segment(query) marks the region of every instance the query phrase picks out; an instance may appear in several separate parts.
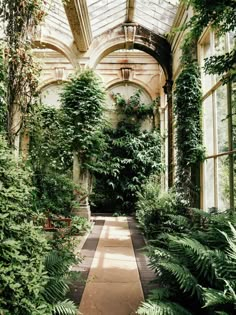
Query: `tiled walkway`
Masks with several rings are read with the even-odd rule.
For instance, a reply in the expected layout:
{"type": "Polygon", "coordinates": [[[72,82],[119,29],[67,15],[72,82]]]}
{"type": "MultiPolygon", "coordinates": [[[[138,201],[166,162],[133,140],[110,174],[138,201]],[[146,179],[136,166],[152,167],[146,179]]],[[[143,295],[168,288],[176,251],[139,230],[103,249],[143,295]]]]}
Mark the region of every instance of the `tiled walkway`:
{"type": "Polygon", "coordinates": [[[140,303],[144,298],[143,292],[146,293],[150,281],[154,276],[152,272],[147,268],[147,260],[140,250],[145,245],[141,234],[137,228],[133,219],[128,217],[94,217],[95,224],[92,232],[83,246],[82,253],[84,260],[80,268],[87,280],[86,285],[75,283],[72,289],[74,300],[80,302],[79,311],[84,315],[129,315],[134,314],[140,303]]]}

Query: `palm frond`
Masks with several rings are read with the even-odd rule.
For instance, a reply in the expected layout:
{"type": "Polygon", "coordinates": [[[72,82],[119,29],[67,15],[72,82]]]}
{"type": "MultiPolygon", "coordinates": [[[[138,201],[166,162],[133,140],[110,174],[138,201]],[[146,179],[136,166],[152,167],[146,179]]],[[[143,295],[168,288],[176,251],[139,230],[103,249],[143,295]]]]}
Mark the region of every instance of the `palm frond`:
{"type": "Polygon", "coordinates": [[[143,302],[141,306],[138,308],[137,313],[137,314],[142,315],[193,315],[189,311],[178,304],[177,303],[169,302],[160,302],[156,303],[151,301],[146,301],[148,302],[143,302]]]}
{"type": "Polygon", "coordinates": [[[71,301],[67,299],[65,301],[59,302],[53,306],[52,314],[55,315],[78,315],[82,313],[78,313],[78,311],[76,305],[71,301]]]}

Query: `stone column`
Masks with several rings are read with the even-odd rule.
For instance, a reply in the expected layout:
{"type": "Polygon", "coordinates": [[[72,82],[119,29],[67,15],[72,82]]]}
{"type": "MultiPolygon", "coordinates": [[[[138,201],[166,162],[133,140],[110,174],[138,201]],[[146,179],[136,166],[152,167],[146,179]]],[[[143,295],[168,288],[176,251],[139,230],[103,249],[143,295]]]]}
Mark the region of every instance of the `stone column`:
{"type": "Polygon", "coordinates": [[[89,221],[91,215],[90,206],[88,201],[89,183],[89,174],[88,170],[83,170],[81,169],[81,165],[79,155],[76,151],[73,155],[74,156],[73,163],[73,180],[75,184],[79,186],[79,191],[75,193],[75,200],[78,201],[79,205],[78,207],[74,207],[73,212],[74,214],[87,218],[89,221]]]}
{"type": "Polygon", "coordinates": [[[165,86],[163,87],[164,89],[165,94],[167,95],[168,115],[168,186],[169,188],[173,186],[173,116],[172,93],[172,89],[173,81],[169,80],[167,80],[165,86]]]}

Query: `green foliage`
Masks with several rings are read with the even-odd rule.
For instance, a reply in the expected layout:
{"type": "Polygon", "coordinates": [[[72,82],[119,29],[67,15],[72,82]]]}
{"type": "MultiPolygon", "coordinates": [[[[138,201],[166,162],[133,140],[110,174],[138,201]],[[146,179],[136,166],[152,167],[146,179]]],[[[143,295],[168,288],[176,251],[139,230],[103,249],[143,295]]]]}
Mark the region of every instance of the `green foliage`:
{"type": "Polygon", "coordinates": [[[65,85],[64,90],[61,96],[61,99],[64,111],[69,119],[69,123],[72,133],[72,149],[77,152],[78,152],[83,165],[88,162],[97,157],[102,149],[103,145],[102,126],[103,128],[103,106],[105,98],[105,93],[102,87],[99,79],[92,70],[86,70],[83,72],[79,73],[75,76],[71,78],[69,82],[65,85]]]}
{"type": "MultiPolygon", "coordinates": [[[[171,223],[169,228],[172,229],[175,221],[171,219],[171,214],[176,214],[177,202],[174,192],[162,192],[160,185],[160,178],[156,176],[152,176],[141,186],[141,190],[138,192],[137,197],[138,199],[136,205],[136,216],[140,226],[148,238],[155,238],[160,232],[160,228],[164,228],[163,224],[165,223],[165,227],[166,231],[168,230],[167,223],[168,223],[167,216],[170,220],[169,223],[171,223]]],[[[177,217],[175,215],[175,220],[177,217]]]]}
{"type": "Polygon", "coordinates": [[[125,100],[121,95],[120,93],[116,94],[113,95],[117,107],[119,111],[126,115],[127,118],[131,119],[131,122],[137,121],[137,122],[153,116],[155,104],[155,102],[150,103],[152,104],[147,104],[141,103],[141,97],[142,91],[139,89],[131,96],[127,102],[125,100]]]}
{"type": "Polygon", "coordinates": [[[70,274],[69,269],[72,263],[75,263],[75,258],[73,254],[68,252],[66,256],[64,251],[53,250],[47,257],[45,264],[49,279],[45,288],[44,295],[45,298],[48,303],[52,304],[52,315],[77,315],[77,308],[75,304],[71,301],[67,299],[65,301],[65,296],[69,290],[68,283],[67,285],[68,278],[70,274]]]}
{"type": "Polygon", "coordinates": [[[57,109],[50,107],[36,104],[31,110],[28,120],[28,126],[30,138],[30,162],[34,171],[33,182],[36,189],[35,194],[34,205],[37,211],[45,212],[49,211],[56,214],[68,215],[71,211],[73,204],[74,197],[73,193],[74,187],[72,180],[71,170],[72,166],[72,131],[69,125],[69,120],[62,109],[57,109]]]}
{"type": "Polygon", "coordinates": [[[70,233],[73,235],[74,234],[83,234],[88,231],[90,230],[91,226],[90,222],[85,218],[83,217],[78,216],[74,216],[72,218],[71,229],[70,233]]]}
{"type": "Polygon", "coordinates": [[[207,315],[224,313],[233,315],[235,313],[236,291],[235,255],[236,249],[236,231],[234,226],[236,225],[236,217],[229,213],[215,214],[206,214],[199,210],[192,210],[185,214],[186,221],[184,229],[181,221],[181,227],[175,228],[167,234],[163,222],[156,222],[157,225],[161,224],[161,228],[164,233],[160,234],[148,247],[148,253],[151,267],[156,271],[158,287],[157,294],[153,293],[146,303],[139,309],[138,314],[151,314],[152,309],[157,314],[165,314],[166,302],[170,307],[170,314],[183,314],[185,309],[190,314],[205,314],[207,315]],[[176,304],[184,309],[181,313],[176,308],[176,304]],[[228,224],[230,220],[233,224],[228,224]],[[152,297],[156,295],[156,299],[152,297]]]}
{"type": "Polygon", "coordinates": [[[3,54],[2,49],[0,49],[0,133],[5,132],[6,132],[7,128],[6,124],[7,120],[7,115],[6,96],[6,87],[5,83],[6,75],[6,70],[4,65],[3,54]]]}
{"type": "Polygon", "coordinates": [[[204,28],[211,24],[212,28],[216,30],[221,34],[225,34],[226,32],[233,31],[235,28],[236,13],[235,10],[235,0],[216,0],[211,2],[204,0],[186,0],[186,2],[190,4],[195,10],[194,15],[188,24],[192,29],[199,36],[204,28]]]}
{"type": "Polygon", "coordinates": [[[148,301],[142,303],[142,306],[140,306],[137,312],[137,314],[142,315],[191,315],[191,313],[184,308],[179,305],[175,303],[169,302],[148,301]]]}
{"type": "Polygon", "coordinates": [[[209,74],[214,74],[221,75],[221,76],[225,75],[222,79],[225,84],[229,81],[234,81],[236,78],[235,62],[236,58],[236,49],[233,49],[232,51],[223,55],[217,56],[212,56],[206,59],[204,67],[205,67],[205,72],[209,74]]]}
{"type": "Polygon", "coordinates": [[[70,120],[62,109],[57,109],[53,107],[39,104],[35,104],[30,110],[27,126],[31,140],[30,143],[30,155],[34,168],[36,172],[45,172],[48,170],[63,173],[72,168],[72,158],[73,154],[72,149],[72,140],[73,130],[70,126],[70,120]]]}
{"type": "Polygon", "coordinates": [[[174,94],[174,112],[176,116],[176,135],[177,157],[177,174],[176,189],[179,194],[181,199],[189,205],[193,205],[193,193],[195,189],[192,180],[192,171],[194,166],[196,167],[197,163],[203,160],[204,156],[204,148],[202,144],[202,133],[200,121],[201,117],[201,85],[199,68],[196,63],[192,61],[193,62],[185,64],[181,72],[176,81],[176,86],[174,94]]]}
{"type": "MultiPolygon", "coordinates": [[[[206,26],[210,25],[212,29],[216,32],[218,36],[222,36],[228,32],[235,32],[236,25],[235,22],[236,18],[235,5],[235,0],[218,0],[214,1],[198,0],[186,0],[186,2],[192,6],[194,10],[194,16],[190,20],[185,26],[185,28],[189,28],[191,33],[190,38],[198,39],[206,26]]],[[[213,56],[206,59],[205,71],[208,73],[217,74],[223,76],[223,81],[226,82],[235,78],[235,60],[236,48],[234,47],[232,51],[219,56],[213,56]],[[227,77],[225,78],[224,76],[227,72],[227,77]]]]}
{"type": "Polygon", "coordinates": [[[39,70],[39,66],[34,60],[32,50],[32,32],[43,19],[45,15],[43,8],[45,4],[43,0],[27,0],[23,1],[15,0],[0,0],[0,13],[1,25],[3,25],[4,36],[3,40],[4,44],[4,62],[7,68],[6,79],[6,94],[7,112],[8,110],[7,119],[8,139],[9,143],[13,148],[14,144],[14,140],[21,130],[28,112],[29,105],[34,102],[34,98],[37,93],[39,70]],[[20,113],[20,122],[18,119],[17,114],[20,113]]]}
{"type": "Polygon", "coordinates": [[[75,205],[74,196],[73,192],[75,187],[72,180],[68,174],[64,175],[56,172],[49,171],[47,172],[43,171],[40,173],[35,173],[33,177],[33,182],[36,188],[34,196],[34,205],[35,211],[46,212],[50,212],[54,214],[60,215],[69,216],[74,205],[75,205]]]}
{"type": "Polygon", "coordinates": [[[31,207],[32,197],[31,175],[27,170],[21,161],[15,162],[3,138],[0,136],[0,202],[1,206],[0,223],[0,236],[1,240],[0,245],[0,253],[1,257],[0,268],[1,295],[0,300],[0,309],[4,314],[29,315],[35,314],[42,315],[50,314],[48,305],[44,299],[42,293],[47,282],[47,276],[44,264],[45,255],[49,249],[45,238],[32,220],[33,214],[31,207]]]}
{"type": "Polygon", "coordinates": [[[54,305],[52,313],[54,315],[75,315],[79,314],[76,306],[73,302],[67,299],[54,305]]]}
{"type": "Polygon", "coordinates": [[[116,130],[110,129],[106,130],[106,135],[107,149],[103,153],[96,165],[95,175],[97,179],[95,189],[96,193],[100,193],[100,197],[103,203],[101,206],[103,209],[104,205],[103,200],[110,201],[110,204],[117,207],[117,211],[121,210],[130,212],[134,210],[134,205],[137,199],[137,194],[142,184],[151,174],[160,173],[162,168],[161,161],[161,141],[159,132],[157,130],[140,132],[140,127],[129,122],[121,121],[116,130]]]}

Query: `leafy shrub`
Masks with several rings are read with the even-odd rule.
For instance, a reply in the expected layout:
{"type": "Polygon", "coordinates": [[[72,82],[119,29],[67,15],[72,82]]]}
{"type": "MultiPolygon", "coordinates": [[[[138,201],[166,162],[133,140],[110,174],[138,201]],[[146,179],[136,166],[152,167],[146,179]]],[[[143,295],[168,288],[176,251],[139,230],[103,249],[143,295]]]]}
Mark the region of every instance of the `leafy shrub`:
{"type": "Polygon", "coordinates": [[[117,129],[110,129],[106,130],[106,136],[107,148],[96,164],[95,169],[91,168],[94,172],[96,178],[95,195],[93,200],[98,206],[101,201],[100,207],[104,210],[104,200],[106,205],[111,205],[113,210],[130,212],[134,211],[134,206],[137,199],[137,194],[143,182],[153,173],[160,173],[162,169],[161,158],[161,141],[159,132],[157,130],[149,131],[140,131],[139,126],[123,121],[118,124],[117,129]],[[98,197],[96,200],[96,193],[98,197]]]}
{"type": "Polygon", "coordinates": [[[37,211],[47,212],[48,211],[55,214],[60,214],[66,216],[70,213],[73,205],[74,196],[73,193],[75,187],[72,180],[71,168],[72,168],[72,132],[68,122],[69,120],[62,109],[57,109],[52,107],[41,105],[36,105],[31,111],[28,123],[29,133],[31,138],[30,145],[30,162],[34,172],[33,183],[36,188],[34,202],[34,206],[37,211]]]}
{"type": "Polygon", "coordinates": [[[71,234],[82,234],[89,230],[91,227],[91,225],[89,221],[84,217],[77,216],[73,216],[72,218],[71,229],[71,234]]]}
{"type": "Polygon", "coordinates": [[[172,191],[166,192],[161,191],[160,182],[160,178],[157,176],[151,176],[147,181],[147,182],[142,185],[141,190],[137,194],[138,200],[136,204],[136,216],[140,226],[143,230],[145,234],[148,238],[154,238],[161,230],[165,229],[166,232],[168,223],[169,221],[169,228],[172,229],[174,228],[174,221],[170,222],[171,220],[171,215],[177,215],[177,203],[175,194],[172,191]]]}
{"type": "Polygon", "coordinates": [[[0,253],[1,257],[0,268],[0,279],[1,285],[0,308],[4,315],[17,314],[15,315],[50,314],[47,310],[49,307],[42,295],[43,291],[48,279],[44,266],[44,260],[49,248],[45,238],[32,220],[34,215],[31,208],[32,200],[31,196],[32,194],[31,175],[24,165],[21,161],[15,162],[3,138],[0,136],[0,203],[1,207],[0,220],[0,236],[1,240],[0,245],[0,253]]]}
{"type": "Polygon", "coordinates": [[[64,173],[71,169],[73,161],[72,160],[73,154],[71,146],[72,146],[72,137],[73,131],[70,125],[70,121],[69,119],[62,109],[58,109],[53,107],[40,104],[35,104],[31,109],[28,121],[28,126],[30,138],[30,156],[34,171],[38,173],[47,173],[48,170],[52,172],[64,173]]]}
{"type": "Polygon", "coordinates": [[[70,81],[65,86],[61,98],[63,109],[69,120],[69,125],[72,132],[71,136],[72,150],[78,153],[82,164],[85,168],[85,163],[89,162],[99,154],[103,145],[103,136],[102,132],[103,122],[103,106],[105,98],[105,93],[100,80],[94,72],[93,70],[87,70],[78,73],[70,79],[70,81]]]}
{"type": "Polygon", "coordinates": [[[34,174],[33,181],[36,188],[34,202],[34,206],[36,211],[48,212],[59,215],[69,216],[74,205],[74,197],[73,193],[75,186],[72,181],[72,180],[68,175],[55,172],[44,173],[38,174],[39,173],[34,174]]]}

